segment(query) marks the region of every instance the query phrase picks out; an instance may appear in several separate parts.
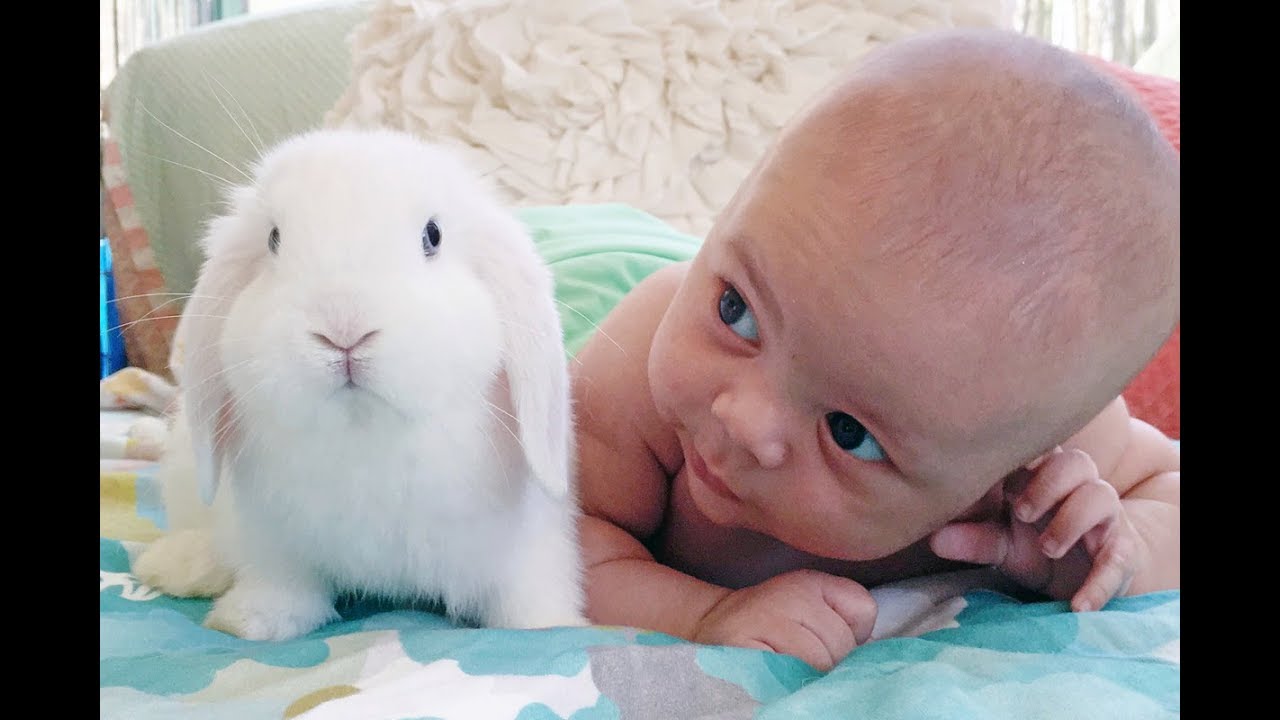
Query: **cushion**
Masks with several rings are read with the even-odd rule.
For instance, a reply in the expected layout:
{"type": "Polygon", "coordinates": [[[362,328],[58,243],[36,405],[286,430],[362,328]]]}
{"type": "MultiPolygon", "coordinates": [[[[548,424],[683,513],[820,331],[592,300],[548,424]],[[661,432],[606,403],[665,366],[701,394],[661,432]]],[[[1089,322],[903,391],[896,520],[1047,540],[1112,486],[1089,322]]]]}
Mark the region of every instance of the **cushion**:
{"type": "Polygon", "coordinates": [[[698,0],[380,0],[352,35],[352,78],[325,122],[331,126],[388,125],[456,146],[492,180],[508,201],[519,206],[619,202],[649,212],[681,231],[701,237],[781,127],[818,90],[871,47],[925,30],[959,26],[1010,27],[1004,0],[738,0],[729,3],[698,0]]]}

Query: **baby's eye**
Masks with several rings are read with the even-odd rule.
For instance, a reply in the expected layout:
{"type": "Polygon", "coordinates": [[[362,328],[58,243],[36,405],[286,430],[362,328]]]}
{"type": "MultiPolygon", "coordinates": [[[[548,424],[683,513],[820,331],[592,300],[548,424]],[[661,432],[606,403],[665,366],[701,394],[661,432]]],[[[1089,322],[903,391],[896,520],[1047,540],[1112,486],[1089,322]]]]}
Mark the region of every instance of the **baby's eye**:
{"type": "Polygon", "coordinates": [[[879,444],[861,423],[848,414],[841,412],[832,412],[827,415],[827,421],[833,439],[838,446],[852,455],[860,459],[870,461],[881,461],[885,459],[885,455],[879,444]]]}
{"type": "Polygon", "coordinates": [[[747,340],[754,341],[758,339],[758,331],[753,313],[736,289],[731,286],[727,286],[719,301],[719,315],[722,321],[726,324],[737,334],[747,340]]]}

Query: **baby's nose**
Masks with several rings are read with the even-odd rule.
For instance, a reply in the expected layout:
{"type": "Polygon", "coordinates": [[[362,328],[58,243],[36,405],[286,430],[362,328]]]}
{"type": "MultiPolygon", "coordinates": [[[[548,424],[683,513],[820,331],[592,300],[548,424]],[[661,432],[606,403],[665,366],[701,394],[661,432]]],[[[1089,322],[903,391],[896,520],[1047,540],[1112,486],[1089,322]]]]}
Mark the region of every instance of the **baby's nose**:
{"type": "Polygon", "coordinates": [[[768,402],[762,395],[743,393],[734,394],[722,393],[712,403],[712,413],[720,421],[732,443],[743,449],[752,456],[757,464],[764,468],[771,469],[780,466],[786,457],[785,426],[784,419],[775,404],[768,402]]]}

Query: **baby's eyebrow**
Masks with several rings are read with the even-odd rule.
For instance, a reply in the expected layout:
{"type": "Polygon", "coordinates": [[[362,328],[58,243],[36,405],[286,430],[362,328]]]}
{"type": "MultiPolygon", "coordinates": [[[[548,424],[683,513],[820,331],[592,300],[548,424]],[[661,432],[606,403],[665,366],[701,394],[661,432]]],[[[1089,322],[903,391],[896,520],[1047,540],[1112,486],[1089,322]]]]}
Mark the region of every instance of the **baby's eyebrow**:
{"type": "Polygon", "coordinates": [[[728,244],[731,256],[735,258],[744,269],[751,287],[761,296],[766,314],[776,321],[780,326],[783,322],[783,316],[781,310],[781,306],[769,285],[764,282],[764,277],[754,255],[750,251],[748,241],[739,237],[734,237],[728,244]]]}

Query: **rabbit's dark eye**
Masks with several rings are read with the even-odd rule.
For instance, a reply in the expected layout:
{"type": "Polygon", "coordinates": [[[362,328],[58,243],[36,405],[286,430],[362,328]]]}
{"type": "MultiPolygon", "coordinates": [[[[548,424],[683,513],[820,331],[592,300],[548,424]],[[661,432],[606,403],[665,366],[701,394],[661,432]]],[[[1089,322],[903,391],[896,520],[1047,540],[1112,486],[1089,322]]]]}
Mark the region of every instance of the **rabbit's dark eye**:
{"type": "Polygon", "coordinates": [[[442,235],[435,218],[431,218],[427,223],[423,230],[422,237],[422,245],[425,256],[431,256],[437,253],[442,240],[442,235]]]}
{"type": "Polygon", "coordinates": [[[278,253],[278,249],[280,241],[280,236],[278,228],[273,227],[270,232],[268,240],[268,248],[270,252],[274,254],[278,253]]]}

